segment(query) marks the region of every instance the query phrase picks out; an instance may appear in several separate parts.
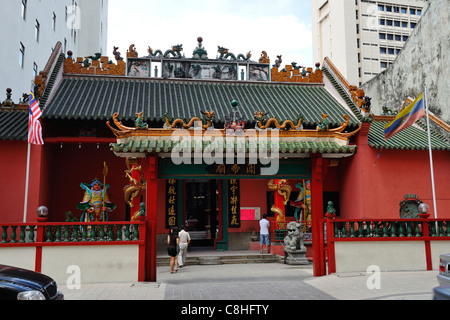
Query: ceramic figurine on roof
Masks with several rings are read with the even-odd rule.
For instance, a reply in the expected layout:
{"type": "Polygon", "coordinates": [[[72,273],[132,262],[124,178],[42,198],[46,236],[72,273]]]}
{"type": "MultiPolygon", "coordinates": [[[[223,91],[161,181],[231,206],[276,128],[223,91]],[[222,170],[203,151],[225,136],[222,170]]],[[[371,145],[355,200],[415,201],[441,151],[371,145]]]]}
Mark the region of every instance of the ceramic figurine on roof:
{"type": "Polygon", "coordinates": [[[317,130],[322,131],[327,131],[329,128],[330,121],[326,118],[328,118],[328,115],[322,113],[322,118],[321,123],[318,124],[317,129],[317,130]]]}
{"type": "Polygon", "coordinates": [[[118,51],[119,47],[114,47],[113,54],[115,57],[116,61],[121,61],[125,60],[121,57],[121,53],[118,51]]]}
{"type": "Polygon", "coordinates": [[[262,51],[261,56],[259,60],[259,63],[269,64],[270,63],[270,59],[269,58],[266,51],[262,51]]]}
{"type": "Polygon", "coordinates": [[[137,119],[136,118],[135,123],[136,129],[148,129],[148,124],[144,122],[143,117],[143,112],[139,112],[141,113],[136,113],[137,119]]]}
{"type": "Polygon", "coordinates": [[[197,39],[198,43],[198,48],[197,46],[193,53],[193,58],[196,59],[208,59],[208,54],[206,50],[204,49],[202,45],[203,39],[202,37],[198,37],[197,39]]]}
{"type": "Polygon", "coordinates": [[[224,47],[218,46],[218,53],[220,53],[219,60],[225,60],[229,58],[232,60],[238,60],[240,59],[246,61],[250,60],[251,56],[253,55],[249,51],[245,57],[243,54],[239,54],[236,59],[236,56],[232,53],[228,51],[230,50],[224,47]]]}
{"type": "Polygon", "coordinates": [[[371,110],[371,98],[367,96],[366,95],[363,99],[363,102],[361,108],[364,112],[369,113],[371,110]]]}
{"type": "Polygon", "coordinates": [[[176,58],[182,58],[181,52],[183,51],[183,45],[181,44],[173,46],[172,47],[172,48],[166,51],[164,55],[164,57],[168,58],[170,54],[171,55],[176,58]]]}
{"type": "Polygon", "coordinates": [[[155,58],[153,57],[163,56],[163,55],[162,51],[158,49],[159,50],[153,51],[153,50],[149,45],[147,52],[148,50],[148,57],[155,58]]]}
{"type": "Polygon", "coordinates": [[[137,58],[138,56],[138,52],[137,52],[134,44],[131,44],[128,51],[127,52],[127,57],[132,57],[137,58]]]}
{"type": "Polygon", "coordinates": [[[228,116],[225,116],[225,122],[224,129],[228,131],[229,130],[236,131],[234,130],[244,129],[246,122],[245,117],[241,115],[239,111],[237,109],[238,105],[238,101],[235,100],[231,102],[232,108],[232,110],[228,116]]]}
{"type": "Polygon", "coordinates": [[[278,55],[280,56],[277,56],[277,60],[276,60],[274,65],[273,66],[273,67],[278,68],[281,66],[282,60],[282,55],[278,55]]]}

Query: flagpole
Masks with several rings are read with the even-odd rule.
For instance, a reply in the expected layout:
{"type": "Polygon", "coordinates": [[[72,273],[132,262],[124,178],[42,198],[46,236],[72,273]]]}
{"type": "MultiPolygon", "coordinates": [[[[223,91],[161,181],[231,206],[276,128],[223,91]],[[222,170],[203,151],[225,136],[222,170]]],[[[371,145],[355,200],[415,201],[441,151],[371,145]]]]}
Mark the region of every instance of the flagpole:
{"type": "Polygon", "coordinates": [[[30,155],[31,143],[28,142],[27,158],[26,173],[25,193],[24,202],[24,206],[23,223],[26,223],[27,217],[28,196],[29,182],[30,161],[30,155]]]}
{"type": "Polygon", "coordinates": [[[430,127],[429,112],[427,98],[427,88],[425,85],[424,95],[425,93],[425,103],[427,120],[428,138],[429,148],[430,166],[431,174],[432,188],[433,202],[435,219],[437,219],[437,212],[436,199],[435,190],[434,173],[433,164],[432,149],[431,138],[430,127]]]}

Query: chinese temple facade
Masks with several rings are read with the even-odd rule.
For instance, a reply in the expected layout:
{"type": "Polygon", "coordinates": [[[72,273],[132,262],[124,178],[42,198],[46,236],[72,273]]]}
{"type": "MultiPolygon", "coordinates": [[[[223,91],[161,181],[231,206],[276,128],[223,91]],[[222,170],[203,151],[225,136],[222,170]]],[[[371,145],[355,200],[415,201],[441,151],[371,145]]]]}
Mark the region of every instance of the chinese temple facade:
{"type": "MultiPolygon", "coordinates": [[[[115,62],[98,55],[76,59],[61,52],[61,46],[57,46],[44,72],[40,74],[35,94],[43,111],[42,121],[45,145],[31,146],[29,172],[27,179],[27,132],[28,114],[25,99],[16,105],[9,95],[0,112],[1,175],[4,179],[0,199],[3,209],[0,214],[1,221],[15,222],[34,220],[37,206],[48,206],[50,221],[64,221],[69,217],[82,218],[83,211],[77,206],[83,198],[84,191],[80,184],[97,180],[109,186],[108,195],[116,209],[108,213],[109,221],[129,221],[145,215],[154,225],[150,236],[154,241],[153,252],[163,250],[169,227],[185,225],[193,237],[193,245],[212,247],[216,250],[250,249],[252,232],[259,233],[259,221],[265,212],[275,227],[288,221],[304,221],[304,233],[318,236],[321,227],[317,220],[323,218],[328,202],[332,201],[338,217],[347,219],[398,218],[402,213],[399,204],[407,194],[414,194],[434,210],[429,165],[427,131],[421,121],[385,142],[383,127],[394,118],[391,114],[376,115],[370,114],[370,104],[363,91],[348,85],[329,59],[311,69],[294,64],[283,67],[280,55],[273,65],[265,52],[254,62],[250,53],[236,55],[220,46],[217,59],[209,59],[200,37],[191,58],[185,58],[180,45],[165,51],[148,49],[148,56],[139,56],[132,44],[124,59],[115,47],[115,62]]],[[[450,181],[450,148],[448,137],[432,134],[437,206],[442,218],[448,217],[450,181]]],[[[433,116],[431,120],[449,132],[449,126],[433,116]]]]}

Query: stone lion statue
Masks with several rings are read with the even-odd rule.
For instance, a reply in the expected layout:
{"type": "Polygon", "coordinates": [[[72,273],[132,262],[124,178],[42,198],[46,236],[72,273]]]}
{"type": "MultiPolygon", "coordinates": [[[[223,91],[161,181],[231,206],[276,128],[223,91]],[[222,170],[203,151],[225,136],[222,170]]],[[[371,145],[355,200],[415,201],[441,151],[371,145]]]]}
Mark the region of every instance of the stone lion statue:
{"type": "Polygon", "coordinates": [[[284,239],[285,250],[289,252],[300,250],[302,246],[302,241],[303,241],[302,237],[303,235],[301,229],[301,224],[297,222],[290,222],[287,226],[287,234],[285,238],[284,239]]]}

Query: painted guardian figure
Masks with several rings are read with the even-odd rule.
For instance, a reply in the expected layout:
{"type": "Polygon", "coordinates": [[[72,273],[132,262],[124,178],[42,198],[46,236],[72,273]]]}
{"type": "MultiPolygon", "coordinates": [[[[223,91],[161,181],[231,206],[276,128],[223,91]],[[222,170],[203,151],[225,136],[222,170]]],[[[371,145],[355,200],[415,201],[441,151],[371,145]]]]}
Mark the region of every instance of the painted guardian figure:
{"type": "Polygon", "coordinates": [[[108,212],[113,211],[117,206],[110,201],[107,192],[109,185],[105,185],[104,189],[103,184],[99,179],[95,179],[90,183],[80,183],[81,188],[85,191],[82,201],[77,204],[77,209],[84,211],[81,217],[80,221],[85,222],[92,222],[108,221],[108,212]]]}

